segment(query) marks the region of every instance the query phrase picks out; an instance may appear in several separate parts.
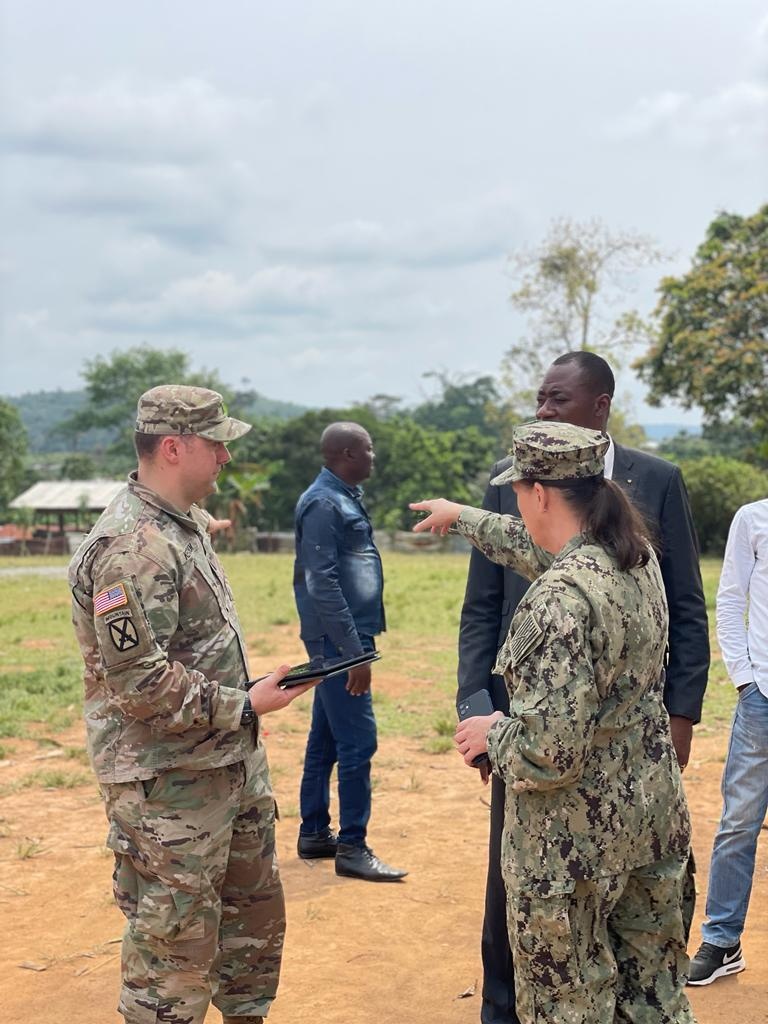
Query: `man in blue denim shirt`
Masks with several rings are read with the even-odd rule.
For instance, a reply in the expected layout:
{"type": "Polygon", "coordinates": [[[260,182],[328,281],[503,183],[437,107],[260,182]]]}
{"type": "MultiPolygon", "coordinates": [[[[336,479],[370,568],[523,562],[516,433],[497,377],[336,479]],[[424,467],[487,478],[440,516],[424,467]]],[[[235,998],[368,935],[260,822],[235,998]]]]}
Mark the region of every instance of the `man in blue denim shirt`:
{"type": "MultiPolygon", "coordinates": [[[[385,629],[382,564],[362,498],[361,483],[370,476],[375,458],[371,438],[363,426],[343,421],[329,425],[320,439],[324,468],[298,501],[295,514],[296,550],[294,589],[303,640],[310,657],[353,657],[375,649],[374,637],[385,629]]],[[[382,863],[366,844],[366,831],[371,809],[370,767],[377,743],[371,692],[371,665],[365,664],[325,680],[316,688],[300,793],[301,826],[298,842],[298,856],[307,859],[334,857],[336,874],[373,881],[396,881],[408,873],[382,863]],[[330,775],[337,762],[340,828],[338,838],[329,827],[330,775]]]]}

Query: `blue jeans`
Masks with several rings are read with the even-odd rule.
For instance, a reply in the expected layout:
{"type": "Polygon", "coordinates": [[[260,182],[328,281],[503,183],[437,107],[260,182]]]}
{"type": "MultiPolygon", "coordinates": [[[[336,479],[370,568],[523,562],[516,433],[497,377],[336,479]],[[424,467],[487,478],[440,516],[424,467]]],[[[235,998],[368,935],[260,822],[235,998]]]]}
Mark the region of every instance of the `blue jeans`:
{"type": "Polygon", "coordinates": [[[722,780],[723,814],[714,844],[711,862],[706,910],[708,920],[701,930],[704,940],[719,947],[730,947],[738,942],[744,927],[753,879],[757,839],[768,808],[768,700],[752,682],[740,694],[734,717],[728,753],[722,780]]]}
{"type": "MultiPolygon", "coordinates": [[[[303,774],[300,791],[301,834],[319,833],[329,826],[330,775],[334,764],[338,763],[339,827],[339,842],[360,846],[365,844],[366,831],[371,809],[371,760],[377,748],[376,725],[370,692],[355,697],[346,691],[347,673],[327,678],[315,688],[311,724],[307,742],[303,774]]],[[[326,637],[324,653],[327,658],[339,655],[335,646],[326,637]]],[[[375,650],[373,637],[360,636],[364,651],[375,650]]]]}

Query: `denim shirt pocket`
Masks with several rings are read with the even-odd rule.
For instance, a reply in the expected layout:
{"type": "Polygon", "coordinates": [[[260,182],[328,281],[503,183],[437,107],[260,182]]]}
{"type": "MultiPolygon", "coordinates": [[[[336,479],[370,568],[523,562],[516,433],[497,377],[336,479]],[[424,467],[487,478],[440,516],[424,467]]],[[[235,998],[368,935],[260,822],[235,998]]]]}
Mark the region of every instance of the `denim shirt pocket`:
{"type": "Polygon", "coordinates": [[[351,553],[362,553],[372,549],[372,543],[371,530],[368,521],[363,518],[360,518],[347,523],[345,530],[345,549],[351,553]]]}

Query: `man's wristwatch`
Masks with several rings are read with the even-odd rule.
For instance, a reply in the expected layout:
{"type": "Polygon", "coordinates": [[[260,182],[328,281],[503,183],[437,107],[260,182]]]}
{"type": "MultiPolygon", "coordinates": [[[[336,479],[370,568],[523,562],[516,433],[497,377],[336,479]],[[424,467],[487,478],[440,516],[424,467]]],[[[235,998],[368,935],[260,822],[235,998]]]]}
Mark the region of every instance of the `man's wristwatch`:
{"type": "Polygon", "coordinates": [[[248,726],[253,724],[256,718],[256,715],[252,706],[249,695],[246,693],[240,721],[241,726],[248,726]]]}

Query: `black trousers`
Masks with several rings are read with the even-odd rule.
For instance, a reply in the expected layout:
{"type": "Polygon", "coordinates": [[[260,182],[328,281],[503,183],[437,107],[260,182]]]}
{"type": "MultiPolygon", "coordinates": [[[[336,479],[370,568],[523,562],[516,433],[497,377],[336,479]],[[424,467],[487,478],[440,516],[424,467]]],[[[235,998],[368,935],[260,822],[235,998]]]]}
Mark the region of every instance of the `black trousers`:
{"type": "Polygon", "coordinates": [[[493,773],[491,779],[491,804],[488,863],[484,917],[481,944],[483,976],[481,1019],[482,1024],[519,1024],[519,1019],[515,1011],[515,995],[513,965],[509,943],[506,912],[507,901],[505,887],[501,871],[501,851],[505,806],[505,784],[493,773]]]}

